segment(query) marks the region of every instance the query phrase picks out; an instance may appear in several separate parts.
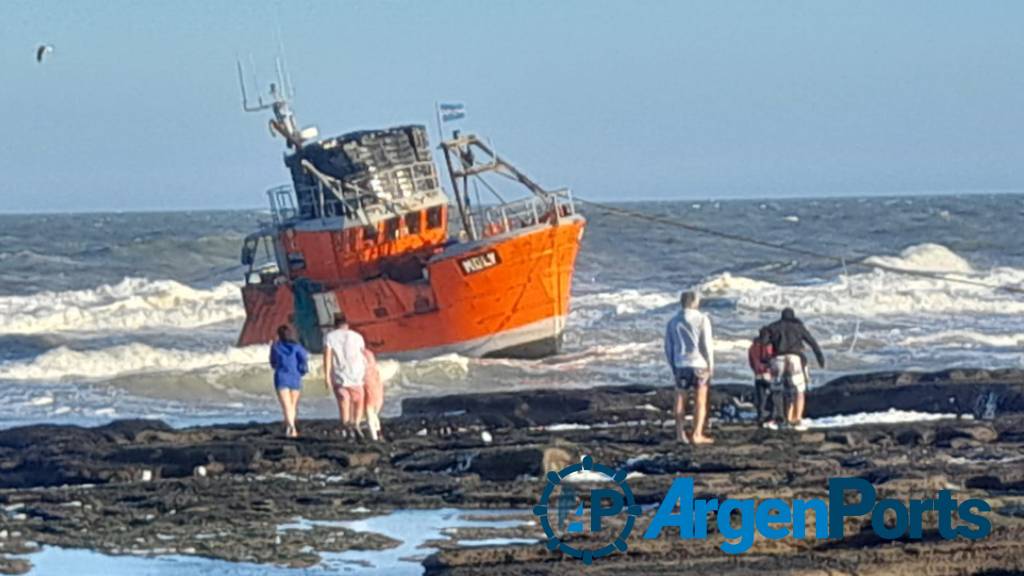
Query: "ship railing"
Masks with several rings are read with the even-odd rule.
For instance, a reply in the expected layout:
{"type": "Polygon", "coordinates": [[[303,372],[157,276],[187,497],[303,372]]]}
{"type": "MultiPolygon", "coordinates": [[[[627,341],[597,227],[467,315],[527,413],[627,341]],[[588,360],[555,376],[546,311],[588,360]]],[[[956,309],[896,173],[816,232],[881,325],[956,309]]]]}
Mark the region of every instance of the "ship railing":
{"type": "Polygon", "coordinates": [[[296,202],[292,185],[282,185],[270,189],[266,192],[269,200],[271,215],[274,225],[280,225],[284,223],[298,218],[300,212],[296,202]]]}
{"type": "Polygon", "coordinates": [[[562,217],[572,215],[576,213],[574,200],[570,189],[564,188],[550,193],[553,202],[558,214],[562,217]]]}
{"type": "Polygon", "coordinates": [[[570,189],[564,189],[550,192],[545,196],[533,196],[516,201],[486,207],[482,209],[474,220],[479,223],[481,236],[490,236],[543,223],[553,223],[560,218],[575,214],[575,208],[570,189]]]}
{"type": "Polygon", "coordinates": [[[310,193],[296,194],[293,185],[287,184],[274,187],[267,191],[271,214],[274,225],[281,225],[313,215],[321,214],[323,210],[318,201],[320,197],[316,187],[310,187],[302,189],[310,193]]]}
{"type": "MultiPolygon", "coordinates": [[[[569,188],[549,192],[542,196],[531,196],[520,200],[482,207],[474,211],[472,219],[479,235],[487,236],[540,224],[553,222],[560,218],[575,214],[575,205],[569,188]]],[[[278,226],[313,216],[323,215],[326,207],[319,204],[320,192],[316,187],[310,187],[304,194],[296,194],[293,185],[279,185],[267,191],[273,225],[278,226]]],[[[326,210],[333,215],[334,209],[326,210]]]]}

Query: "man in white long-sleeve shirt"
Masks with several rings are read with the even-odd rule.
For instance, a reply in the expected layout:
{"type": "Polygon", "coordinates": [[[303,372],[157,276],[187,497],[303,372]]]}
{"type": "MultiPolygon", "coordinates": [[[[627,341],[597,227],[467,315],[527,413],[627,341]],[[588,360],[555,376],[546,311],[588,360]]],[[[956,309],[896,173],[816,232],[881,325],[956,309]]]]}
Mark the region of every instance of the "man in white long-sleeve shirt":
{"type": "Polygon", "coordinates": [[[366,362],[364,354],[365,342],[360,334],[350,329],[345,316],[339,313],[335,318],[334,329],[323,337],[324,350],[325,386],[334,392],[338,405],[340,418],[346,435],[351,432],[361,436],[360,426],[364,410],[364,381],[366,369],[366,362]]]}
{"type": "Polygon", "coordinates": [[[713,340],[710,318],[698,310],[700,299],[696,293],[687,291],[681,294],[682,310],[668,322],[665,338],[665,355],[673,374],[676,393],[674,412],[676,425],[677,440],[681,442],[691,441],[695,444],[709,444],[714,440],[704,434],[707,412],[708,390],[714,367],[713,340]],[[684,425],[687,390],[695,389],[694,428],[691,436],[687,437],[684,425]]]}

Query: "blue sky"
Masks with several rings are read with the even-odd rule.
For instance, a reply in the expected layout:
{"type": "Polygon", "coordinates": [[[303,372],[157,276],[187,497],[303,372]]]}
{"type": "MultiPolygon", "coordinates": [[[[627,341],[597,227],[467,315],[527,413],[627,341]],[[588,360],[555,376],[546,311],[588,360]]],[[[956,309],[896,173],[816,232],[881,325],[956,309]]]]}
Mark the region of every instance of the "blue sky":
{"type": "Polygon", "coordinates": [[[278,21],[297,92],[295,107],[301,125],[317,124],[324,135],[407,122],[433,125],[434,100],[466,101],[470,117],[464,126],[490,137],[500,150],[546,186],[567,185],[580,195],[606,200],[832,195],[1024,189],[1024,2],[859,1],[703,2],[508,1],[304,2],[60,2],[8,0],[0,4],[0,107],[4,117],[0,151],[0,211],[177,209],[262,207],[265,188],[288,181],[281,160],[282,142],[269,137],[265,117],[241,112],[234,66],[236,54],[253,54],[264,83],[270,81],[278,21]],[[33,61],[37,44],[52,43],[56,50],[42,66],[33,61]]]}

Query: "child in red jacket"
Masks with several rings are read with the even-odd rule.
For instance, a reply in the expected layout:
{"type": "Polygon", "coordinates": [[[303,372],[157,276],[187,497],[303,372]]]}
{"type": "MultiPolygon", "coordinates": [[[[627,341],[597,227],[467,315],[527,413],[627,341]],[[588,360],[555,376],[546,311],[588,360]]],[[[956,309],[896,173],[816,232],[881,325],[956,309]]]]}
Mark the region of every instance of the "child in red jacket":
{"type": "Polygon", "coordinates": [[[757,420],[759,425],[764,425],[768,420],[774,406],[769,405],[774,403],[771,393],[771,384],[773,380],[771,369],[771,362],[773,355],[772,345],[769,340],[767,328],[762,326],[758,335],[752,342],[748,350],[748,359],[750,367],[754,374],[755,402],[757,409],[757,420]]]}

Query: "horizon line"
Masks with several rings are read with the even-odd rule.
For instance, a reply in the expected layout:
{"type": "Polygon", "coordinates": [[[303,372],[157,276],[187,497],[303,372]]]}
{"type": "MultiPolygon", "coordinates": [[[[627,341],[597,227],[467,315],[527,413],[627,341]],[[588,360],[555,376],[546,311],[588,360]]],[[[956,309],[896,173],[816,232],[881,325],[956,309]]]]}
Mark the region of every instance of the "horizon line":
{"type": "MultiPolygon", "coordinates": [[[[829,195],[741,195],[720,197],[710,196],[698,196],[678,198],[672,198],[653,196],[640,198],[608,200],[585,198],[581,196],[581,200],[589,200],[609,204],[624,204],[644,202],[723,202],[744,201],[803,200],[814,201],[840,199],[930,197],[948,197],[978,195],[1024,195],[1024,188],[995,188],[985,189],[917,190],[857,193],[840,193],[829,195]]],[[[0,217],[16,216],[67,215],[136,214],[155,214],[201,212],[270,212],[269,207],[241,206],[242,207],[176,208],[144,208],[121,210],[107,209],[85,210],[21,211],[0,211],[0,217]]]]}

